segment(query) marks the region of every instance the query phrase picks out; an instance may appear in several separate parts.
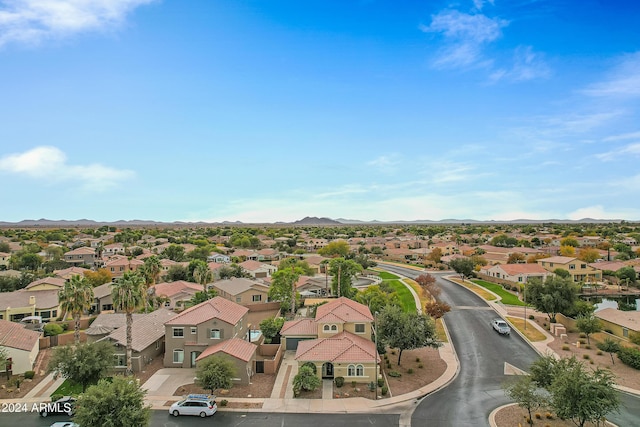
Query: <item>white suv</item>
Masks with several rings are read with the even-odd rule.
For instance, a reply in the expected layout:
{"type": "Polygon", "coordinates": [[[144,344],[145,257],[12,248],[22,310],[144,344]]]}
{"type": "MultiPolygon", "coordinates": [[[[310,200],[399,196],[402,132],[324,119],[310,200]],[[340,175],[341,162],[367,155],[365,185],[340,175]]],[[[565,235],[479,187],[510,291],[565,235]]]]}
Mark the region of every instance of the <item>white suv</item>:
{"type": "Polygon", "coordinates": [[[212,416],[217,410],[217,406],[215,400],[215,396],[203,394],[190,394],[184,399],[171,405],[169,409],[169,413],[176,417],[180,415],[196,415],[202,417],[212,416]]]}

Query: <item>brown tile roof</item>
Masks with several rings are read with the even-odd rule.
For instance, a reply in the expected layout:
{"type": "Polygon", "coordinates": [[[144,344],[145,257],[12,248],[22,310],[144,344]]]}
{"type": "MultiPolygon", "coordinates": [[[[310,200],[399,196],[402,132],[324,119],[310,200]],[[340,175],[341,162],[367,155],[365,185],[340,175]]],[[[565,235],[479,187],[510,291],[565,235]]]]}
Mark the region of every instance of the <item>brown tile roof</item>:
{"type": "Polygon", "coordinates": [[[116,266],[135,266],[135,265],[139,266],[144,265],[144,262],[138,259],[129,259],[126,257],[118,257],[116,258],[112,258],[105,263],[106,268],[107,267],[116,266]]]}
{"type": "Polygon", "coordinates": [[[7,347],[27,351],[31,351],[38,342],[41,333],[26,329],[24,326],[17,323],[5,320],[0,320],[0,347],[7,347]]]}
{"type": "Polygon", "coordinates": [[[343,332],[331,338],[321,338],[313,340],[306,340],[298,343],[295,359],[299,361],[320,361],[341,362],[370,362],[375,358],[379,361],[380,359],[376,351],[374,342],[347,332],[343,332]]]}
{"type": "Polygon", "coordinates": [[[549,272],[538,264],[527,263],[525,264],[503,264],[499,266],[503,271],[509,275],[526,274],[545,274],[549,272]]]}
{"type": "Polygon", "coordinates": [[[0,310],[3,311],[9,307],[14,308],[30,306],[30,296],[34,296],[36,301],[36,311],[58,307],[59,303],[58,296],[58,290],[54,289],[33,291],[23,289],[12,292],[0,292],[0,310]]]}
{"type": "Polygon", "coordinates": [[[231,295],[237,295],[248,290],[252,289],[264,292],[268,292],[269,286],[263,284],[255,281],[244,278],[240,278],[232,277],[232,278],[215,282],[212,285],[212,286],[225,292],[231,295]]]}
{"type": "Polygon", "coordinates": [[[98,286],[93,289],[94,293],[94,298],[98,299],[103,298],[111,294],[112,292],[112,287],[113,283],[109,282],[98,286]]]}
{"type": "Polygon", "coordinates": [[[79,255],[92,254],[96,254],[96,250],[94,248],[83,246],[85,247],[80,247],[76,249],[69,251],[64,254],[65,256],[70,255],[79,255]]]}
{"type": "Polygon", "coordinates": [[[231,339],[222,341],[210,346],[206,349],[196,358],[196,362],[219,352],[222,352],[240,360],[247,362],[253,358],[257,349],[257,346],[245,340],[238,338],[233,338],[231,339]]]}
{"type": "Polygon", "coordinates": [[[577,258],[573,257],[559,256],[554,256],[552,257],[540,259],[536,260],[539,262],[544,262],[553,263],[564,264],[568,263],[577,259],[577,258]]]}
{"type": "Polygon", "coordinates": [[[307,318],[303,318],[285,322],[280,332],[280,336],[317,336],[317,324],[314,319],[307,318]]]}
{"type": "Polygon", "coordinates": [[[53,272],[55,276],[65,279],[68,279],[75,275],[80,275],[78,276],[84,277],[84,273],[91,270],[88,269],[75,266],[73,266],[68,268],[60,270],[54,270],[53,272]]]}
{"type": "Polygon", "coordinates": [[[37,280],[36,280],[28,284],[24,289],[30,289],[39,285],[44,284],[48,284],[60,287],[60,288],[64,287],[65,281],[66,283],[65,279],[58,277],[47,277],[37,280]]]}
{"type": "MultiPolygon", "coordinates": [[[[151,313],[142,314],[133,320],[132,327],[132,350],[138,352],[142,351],[165,335],[165,329],[164,324],[170,319],[176,315],[174,312],[161,308],[151,313]]],[[[107,336],[108,339],[114,341],[123,346],[126,346],[126,327],[120,327],[107,336]]]]}
{"type": "Polygon", "coordinates": [[[630,330],[640,332],[640,311],[623,311],[613,308],[607,308],[595,312],[594,315],[601,319],[627,328],[630,330]]]}
{"type": "Polygon", "coordinates": [[[221,297],[216,297],[203,302],[184,311],[166,323],[169,325],[197,325],[212,319],[218,319],[232,325],[236,325],[248,311],[248,308],[242,306],[236,303],[221,297]]]}
{"type": "Polygon", "coordinates": [[[326,304],[319,306],[316,311],[315,321],[319,323],[336,322],[374,321],[374,319],[368,307],[345,297],[341,297],[326,304]]]}
{"type": "Polygon", "coordinates": [[[194,294],[199,291],[203,291],[203,286],[196,283],[179,280],[179,281],[159,283],[155,285],[155,294],[159,296],[162,295],[170,297],[184,291],[184,292],[194,294]]]}
{"type": "Polygon", "coordinates": [[[238,264],[242,267],[247,270],[252,271],[256,270],[262,267],[264,264],[257,261],[252,260],[248,260],[238,264]]]}
{"type": "MultiPolygon", "coordinates": [[[[91,328],[100,326],[109,328],[114,329],[120,328],[126,324],[125,313],[100,313],[96,318],[91,324],[91,328]]],[[[145,314],[133,313],[133,319],[134,323],[142,316],[145,314]]]]}

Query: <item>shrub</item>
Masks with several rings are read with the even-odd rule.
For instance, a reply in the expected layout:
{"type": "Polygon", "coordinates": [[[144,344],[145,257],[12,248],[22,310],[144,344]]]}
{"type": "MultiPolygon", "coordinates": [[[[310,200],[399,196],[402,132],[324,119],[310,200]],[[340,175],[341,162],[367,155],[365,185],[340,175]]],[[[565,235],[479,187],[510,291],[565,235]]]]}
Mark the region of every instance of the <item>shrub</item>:
{"type": "Polygon", "coordinates": [[[542,415],[539,413],[535,413],[535,418],[538,419],[542,419],[542,415]]]}
{"type": "Polygon", "coordinates": [[[45,337],[46,336],[53,336],[58,335],[64,332],[63,328],[59,325],[54,323],[48,323],[43,328],[45,337]]]}
{"type": "Polygon", "coordinates": [[[224,399],[223,398],[220,402],[220,406],[222,407],[226,407],[228,404],[228,400],[224,399]]]}
{"type": "Polygon", "coordinates": [[[585,349],[590,350],[591,348],[591,346],[587,344],[587,345],[584,346],[585,349]]]}
{"type": "Polygon", "coordinates": [[[379,378],[377,381],[378,385],[378,387],[383,387],[384,385],[384,380],[383,378],[379,378]]]}
{"type": "Polygon", "coordinates": [[[356,388],[357,383],[356,381],[352,381],[351,384],[353,388],[356,388]]]}
{"type": "Polygon", "coordinates": [[[35,371],[25,371],[24,375],[25,379],[33,379],[35,375],[35,371]]]}
{"type": "Polygon", "coordinates": [[[571,350],[570,349],[570,346],[566,345],[563,345],[562,348],[562,350],[567,351],[571,350]]]}
{"type": "Polygon", "coordinates": [[[534,315],[530,315],[527,317],[531,320],[535,320],[535,316],[534,315]]]}
{"type": "Polygon", "coordinates": [[[596,354],[599,355],[603,355],[603,352],[600,350],[598,350],[596,354]]]}
{"type": "Polygon", "coordinates": [[[409,368],[407,371],[408,374],[413,374],[414,372],[412,368],[409,368]]]}
{"type": "Polygon", "coordinates": [[[423,367],[424,369],[424,366],[421,362],[419,365],[418,363],[418,368],[422,369],[423,367]]]}
{"type": "Polygon", "coordinates": [[[582,332],[579,334],[580,339],[581,338],[586,338],[586,334],[582,332]]]}
{"type": "Polygon", "coordinates": [[[388,388],[386,385],[381,387],[381,394],[384,396],[386,396],[388,392],[388,388]]]}
{"type": "Polygon", "coordinates": [[[634,348],[626,347],[622,347],[618,352],[618,358],[625,364],[635,369],[640,369],[640,350],[634,348]]]}
{"type": "Polygon", "coordinates": [[[583,359],[588,360],[590,359],[590,356],[587,354],[583,354],[583,359]]]}
{"type": "Polygon", "coordinates": [[[387,374],[391,377],[396,377],[394,378],[401,377],[401,373],[397,371],[391,371],[387,374]]]}
{"type": "Polygon", "coordinates": [[[633,332],[629,334],[629,340],[633,343],[637,345],[640,345],[640,332],[633,332]]]}
{"type": "Polygon", "coordinates": [[[68,331],[69,329],[69,323],[67,322],[65,322],[61,324],[63,331],[68,331]]]}
{"type": "Polygon", "coordinates": [[[311,362],[306,362],[300,367],[308,367],[312,369],[314,376],[317,372],[317,368],[315,364],[311,362]]]}
{"type": "Polygon", "coordinates": [[[419,357],[416,357],[416,362],[420,362],[421,361],[419,357]]]}
{"type": "Polygon", "coordinates": [[[583,345],[587,343],[587,341],[583,339],[580,339],[579,341],[581,345],[583,345]]]}
{"type": "Polygon", "coordinates": [[[335,378],[334,381],[336,385],[336,387],[340,388],[341,387],[344,385],[344,377],[340,376],[339,376],[335,378]]]}
{"type": "Polygon", "coordinates": [[[551,419],[550,420],[554,418],[552,413],[548,412],[546,412],[545,416],[547,419],[551,419]]]}

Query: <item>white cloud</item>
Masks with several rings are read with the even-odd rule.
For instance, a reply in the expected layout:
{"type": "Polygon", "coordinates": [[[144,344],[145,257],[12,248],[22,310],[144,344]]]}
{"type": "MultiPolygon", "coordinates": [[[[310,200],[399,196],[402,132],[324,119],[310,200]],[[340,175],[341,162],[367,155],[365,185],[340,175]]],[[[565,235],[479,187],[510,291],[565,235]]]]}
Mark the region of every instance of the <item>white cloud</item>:
{"type": "Polygon", "coordinates": [[[497,18],[490,18],[482,14],[468,14],[455,10],[446,10],[432,16],[430,26],[421,25],[420,28],[423,32],[442,33],[448,43],[441,51],[439,57],[435,60],[434,65],[439,68],[454,68],[476,66],[488,66],[492,62],[482,58],[484,45],[497,39],[502,35],[502,28],[508,25],[508,21],[497,18]]]}
{"type": "Polygon", "coordinates": [[[618,157],[631,155],[634,156],[640,156],[640,142],[636,143],[629,144],[623,147],[603,153],[597,154],[596,157],[604,161],[608,161],[618,157]]]}
{"type": "Polygon", "coordinates": [[[530,46],[520,46],[515,50],[513,66],[509,69],[499,69],[490,75],[490,81],[496,82],[500,80],[507,80],[517,82],[531,80],[539,78],[547,78],[551,75],[551,70],[540,54],[534,52],[530,46]]]}
{"type": "Polygon", "coordinates": [[[568,214],[568,219],[575,220],[579,220],[587,218],[596,219],[621,219],[637,217],[638,213],[637,209],[634,214],[633,211],[611,211],[607,210],[601,205],[594,205],[577,209],[574,211],[568,214]]]}
{"type": "Polygon", "coordinates": [[[616,141],[630,139],[636,139],[640,140],[640,132],[631,132],[633,133],[628,133],[616,135],[614,135],[604,138],[603,141],[607,142],[612,141],[616,141]]]}
{"type": "Polygon", "coordinates": [[[401,163],[398,154],[392,154],[390,155],[383,155],[366,163],[367,167],[368,166],[374,167],[380,171],[389,174],[394,173],[396,170],[398,165],[401,163]]]}
{"type": "Polygon", "coordinates": [[[36,44],[46,39],[70,36],[76,33],[104,29],[122,23],[128,13],[140,6],[154,2],[156,0],[5,0],[0,3],[0,46],[13,42],[31,44],[36,44]]]}
{"type": "Polygon", "coordinates": [[[600,82],[590,85],[587,89],[583,90],[585,94],[596,97],[635,97],[640,96],[640,52],[637,52],[623,56],[609,74],[608,78],[600,82]]]}
{"type": "Polygon", "coordinates": [[[76,165],[67,164],[66,154],[56,147],[46,146],[40,146],[25,152],[6,155],[0,158],[0,171],[21,175],[25,175],[31,178],[51,183],[72,181],[87,190],[101,191],[114,186],[119,182],[132,178],[135,175],[133,171],[113,169],[100,164],[76,165]]]}
{"type": "Polygon", "coordinates": [[[478,10],[482,10],[483,6],[484,8],[485,3],[490,3],[488,4],[494,5],[494,0],[473,0],[474,7],[478,10]]]}

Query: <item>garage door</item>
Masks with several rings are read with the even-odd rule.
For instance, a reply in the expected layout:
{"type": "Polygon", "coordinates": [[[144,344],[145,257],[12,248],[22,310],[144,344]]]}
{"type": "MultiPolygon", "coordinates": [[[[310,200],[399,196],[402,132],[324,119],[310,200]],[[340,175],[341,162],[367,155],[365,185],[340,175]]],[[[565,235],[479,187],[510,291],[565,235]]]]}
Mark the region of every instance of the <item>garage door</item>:
{"type": "Polygon", "coordinates": [[[286,341],[286,350],[297,350],[298,342],[310,339],[312,338],[287,338],[286,341]]]}

